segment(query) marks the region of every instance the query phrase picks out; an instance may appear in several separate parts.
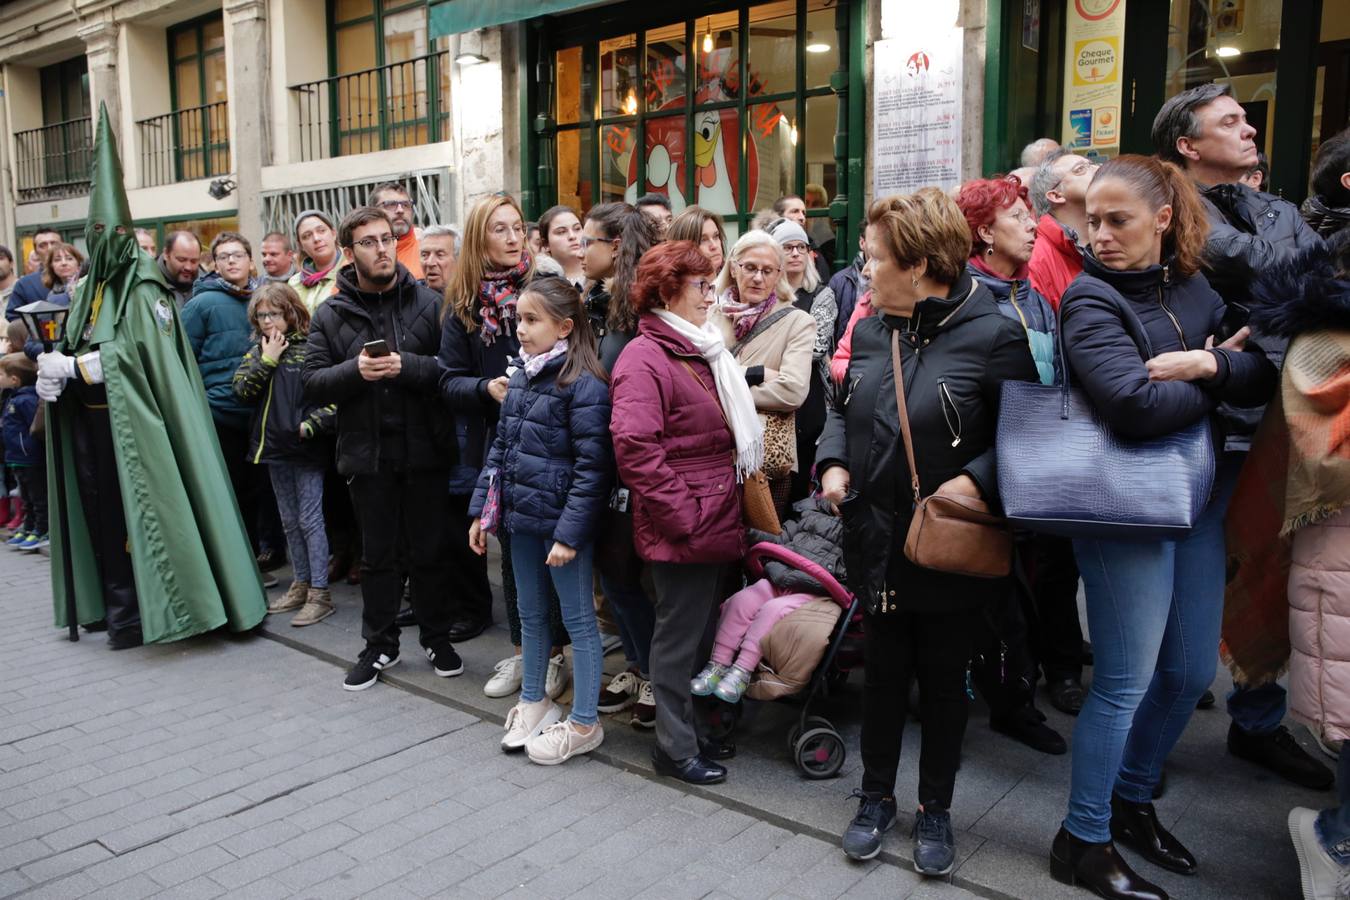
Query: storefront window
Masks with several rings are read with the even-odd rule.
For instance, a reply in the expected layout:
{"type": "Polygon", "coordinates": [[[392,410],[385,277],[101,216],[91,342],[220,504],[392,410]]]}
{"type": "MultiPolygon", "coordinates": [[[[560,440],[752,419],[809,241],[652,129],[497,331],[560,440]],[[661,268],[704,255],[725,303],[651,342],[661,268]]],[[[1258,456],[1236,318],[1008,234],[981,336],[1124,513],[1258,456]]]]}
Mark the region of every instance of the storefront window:
{"type": "Polygon", "coordinates": [[[825,207],[837,184],[833,148],[838,104],[829,87],[829,76],[838,66],[835,0],[781,0],[688,19],[555,50],[555,95],[557,199],[584,211],[596,203],[625,198],[630,203],[649,191],[669,196],[675,213],[694,203],[726,216],[729,233],[740,234],[752,217],[786,193],[806,194],[808,184],[818,186],[809,199],[820,225],[828,232],[825,207]]]}

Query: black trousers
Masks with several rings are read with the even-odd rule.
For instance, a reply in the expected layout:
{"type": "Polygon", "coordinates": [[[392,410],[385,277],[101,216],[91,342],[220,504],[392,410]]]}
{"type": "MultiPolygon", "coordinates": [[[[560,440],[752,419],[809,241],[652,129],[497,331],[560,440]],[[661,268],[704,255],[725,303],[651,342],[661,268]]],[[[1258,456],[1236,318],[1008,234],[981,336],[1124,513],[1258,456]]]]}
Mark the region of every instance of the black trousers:
{"type": "Polygon", "coordinates": [[[880,615],[865,615],[864,632],[865,677],[861,751],[864,768],[862,790],[888,796],[893,796],[899,760],[910,684],[916,677],[919,683],[921,727],[918,802],[930,811],[950,809],[968,711],[966,675],[970,654],[974,613],[925,613],[897,612],[880,615]]]}
{"type": "Polygon", "coordinates": [[[468,514],[471,495],[453,495],[449,496],[449,527],[450,559],[453,575],[457,583],[451,610],[453,619],[474,621],[486,623],[492,621],[492,596],[488,578],[487,559],[473,552],[468,543],[468,531],[473,519],[468,514]]]}
{"type": "Polygon", "coordinates": [[[711,652],[726,566],[718,563],[656,563],[649,566],[654,589],[655,622],[650,651],[649,668],[656,706],[656,733],[658,744],[672,759],[681,760],[698,754],[699,725],[690,688],[691,677],[702,667],[711,652]]]}
{"type": "Polygon", "coordinates": [[[75,461],[75,480],[103,589],[103,598],[109,638],[117,638],[126,635],[140,635],[141,622],[128,539],[124,506],[120,495],[119,478],[108,410],[75,403],[72,455],[75,461]]]}
{"type": "Polygon", "coordinates": [[[362,632],[368,647],[377,647],[386,653],[398,651],[400,630],[395,623],[402,597],[402,580],[398,569],[401,558],[406,560],[412,591],[412,601],[420,632],[420,643],[425,647],[447,639],[451,623],[450,598],[452,589],[448,474],[445,470],[415,471],[400,470],[351,477],[349,488],[362,538],[361,586],[363,603],[362,632]]]}
{"type": "Polygon", "coordinates": [[[1079,576],[1071,539],[1039,535],[1031,539],[1027,555],[1032,565],[1027,573],[1033,597],[1034,615],[1029,624],[1032,649],[1047,681],[1069,679],[1080,680],[1082,673],[1082,647],[1083,637],[1077,601],[1079,576]]]}
{"type": "Polygon", "coordinates": [[[13,467],[20,486],[20,495],[25,505],[23,532],[45,537],[48,532],[48,519],[47,474],[45,462],[40,461],[37,465],[13,467]]]}
{"type": "Polygon", "coordinates": [[[258,552],[258,521],[257,484],[260,468],[262,476],[266,477],[265,467],[250,465],[247,460],[249,433],[247,426],[241,428],[223,424],[217,419],[214,424],[218,442],[222,452],[231,486],[254,552],[258,552]]]}

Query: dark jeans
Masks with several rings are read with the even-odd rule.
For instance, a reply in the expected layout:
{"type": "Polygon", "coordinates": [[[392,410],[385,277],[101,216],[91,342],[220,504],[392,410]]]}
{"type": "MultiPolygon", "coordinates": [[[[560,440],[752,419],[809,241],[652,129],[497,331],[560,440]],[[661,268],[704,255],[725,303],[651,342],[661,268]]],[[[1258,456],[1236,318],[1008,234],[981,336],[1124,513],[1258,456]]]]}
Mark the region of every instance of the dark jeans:
{"type": "Polygon", "coordinates": [[[324,471],[321,467],[278,462],[268,463],[273,496],[279,509],[295,581],[308,584],[317,589],[328,589],[328,545],[323,518],[323,493],[324,471]]]}
{"type": "Polygon", "coordinates": [[[420,643],[425,647],[448,639],[452,584],[448,499],[445,470],[424,471],[387,471],[351,477],[349,487],[362,537],[361,589],[363,602],[362,633],[369,647],[377,647],[385,652],[397,652],[400,630],[394,622],[401,604],[402,586],[398,567],[401,535],[406,542],[404,553],[411,582],[413,608],[420,628],[420,643]]]}
{"type": "Polygon", "coordinates": [[[77,402],[75,406],[72,453],[75,463],[75,480],[102,587],[106,621],[110,638],[140,634],[141,622],[128,539],[124,507],[120,492],[116,453],[112,438],[109,414],[106,407],[92,408],[77,402]]]}
{"type": "Polygon", "coordinates": [[[24,521],[20,531],[26,534],[45,536],[48,531],[47,476],[45,463],[29,466],[19,466],[13,467],[19,482],[21,498],[25,506],[24,521]]]}
{"type": "Polygon", "coordinates": [[[472,551],[468,542],[468,531],[473,519],[467,514],[471,496],[451,494],[449,498],[449,518],[451,565],[457,585],[456,600],[452,605],[452,619],[459,621],[466,620],[487,623],[492,622],[492,598],[488,575],[486,555],[480,556],[472,551]]]}
{"type": "Polygon", "coordinates": [[[233,492],[254,551],[258,551],[258,511],[256,483],[259,477],[258,466],[250,465],[247,460],[249,430],[247,426],[239,428],[214,420],[215,429],[233,492]]]}
{"type": "Polygon", "coordinates": [[[649,565],[656,596],[654,630],[650,651],[650,677],[656,704],[656,731],[659,747],[674,760],[682,760],[698,755],[698,727],[690,685],[691,679],[708,657],[712,647],[721,595],[720,588],[725,565],[713,563],[658,563],[649,565]]]}
{"type": "Polygon", "coordinates": [[[968,718],[967,665],[970,655],[975,613],[895,613],[865,616],[864,633],[865,676],[861,752],[864,767],[862,790],[890,797],[894,792],[911,681],[917,678],[919,686],[921,727],[918,802],[930,811],[947,810],[951,805],[961,746],[968,718]]]}
{"type": "Polygon", "coordinates": [[[1082,647],[1083,637],[1077,602],[1079,576],[1071,539],[1038,534],[1023,546],[1031,561],[1029,576],[1035,614],[1031,629],[1031,646],[1047,681],[1080,680],[1082,673],[1082,647]]]}
{"type": "Polygon", "coordinates": [[[640,585],[626,585],[600,573],[600,585],[618,627],[626,662],[631,666],[635,666],[642,677],[649,678],[651,645],[655,622],[655,612],[651,601],[640,585]]]}
{"type": "Polygon", "coordinates": [[[1336,784],[1339,802],[1337,807],[1321,811],[1316,821],[1315,831],[1323,847],[1341,867],[1350,866],[1350,752],[1342,751],[1337,767],[1336,784]]]}

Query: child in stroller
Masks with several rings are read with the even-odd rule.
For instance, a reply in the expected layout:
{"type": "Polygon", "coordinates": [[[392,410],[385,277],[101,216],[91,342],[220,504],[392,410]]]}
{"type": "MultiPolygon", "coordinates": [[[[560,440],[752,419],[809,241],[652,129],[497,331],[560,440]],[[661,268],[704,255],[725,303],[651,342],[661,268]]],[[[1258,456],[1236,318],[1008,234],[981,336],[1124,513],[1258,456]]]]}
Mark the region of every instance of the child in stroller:
{"type": "MultiPolygon", "coordinates": [[[[691,692],[698,696],[714,695],[730,704],[740,701],[762,656],[761,642],[778,621],[811,600],[829,596],[830,591],[815,578],[778,560],[771,559],[764,562],[764,577],[734,594],[722,605],[711,659],[691,682],[691,692]]],[[[842,550],[843,524],[829,503],[810,497],[793,506],[798,518],[786,522],[781,534],[775,535],[750,529],[750,543],[770,542],[784,546],[795,554],[817,564],[842,584],[845,578],[842,550]]]]}

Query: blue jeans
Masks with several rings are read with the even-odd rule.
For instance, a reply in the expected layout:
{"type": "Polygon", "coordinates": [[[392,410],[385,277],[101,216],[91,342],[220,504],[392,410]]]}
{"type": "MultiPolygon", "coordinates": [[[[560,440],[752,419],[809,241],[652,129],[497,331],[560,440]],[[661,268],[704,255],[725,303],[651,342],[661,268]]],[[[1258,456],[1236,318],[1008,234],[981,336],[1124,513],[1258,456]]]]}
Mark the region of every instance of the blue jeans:
{"type": "Polygon", "coordinates": [[[1275,681],[1257,687],[1235,686],[1227,696],[1227,710],[1235,725],[1244,732],[1255,735],[1264,735],[1274,732],[1282,723],[1287,707],[1287,691],[1275,681]]]}
{"type": "Polygon", "coordinates": [[[1324,810],[1320,812],[1315,825],[1315,831],[1323,847],[1340,866],[1350,866],[1350,747],[1341,753],[1337,769],[1336,782],[1340,804],[1337,808],[1324,810]]]}
{"type": "Polygon", "coordinates": [[[1095,658],[1091,689],[1075,726],[1069,802],[1064,827],[1082,840],[1097,843],[1110,841],[1111,793],[1131,802],[1150,802],[1165,760],[1193,714],[1197,700],[1212,682],[1217,666],[1226,564],[1223,518],[1241,460],[1228,457],[1220,464],[1214,496],[1189,536],[1177,541],[1128,542],[1087,539],[1074,540],[1075,555],[1085,587],[1087,615],[1095,658]]]}
{"type": "Polygon", "coordinates": [[[295,580],[306,583],[317,589],[328,588],[328,546],[323,513],[323,490],[325,473],[323,468],[272,461],[268,467],[295,580]]]}
{"type": "Polygon", "coordinates": [[[587,727],[598,722],[597,706],[602,672],[603,653],[594,611],[592,544],[579,547],[573,561],[561,567],[548,567],[545,561],[554,541],[541,536],[512,533],[510,537],[512,563],[518,594],[517,600],[522,632],[522,701],[537,702],[545,697],[545,679],[552,643],[549,622],[549,603],[547,586],[551,581],[559,597],[563,622],[572,640],[574,693],[571,720],[587,727]]]}
{"type": "Polygon", "coordinates": [[[601,574],[600,579],[601,588],[610,605],[610,609],[618,626],[626,662],[631,667],[635,666],[643,679],[648,678],[650,649],[655,622],[655,610],[650,600],[641,588],[626,587],[601,574]]]}

